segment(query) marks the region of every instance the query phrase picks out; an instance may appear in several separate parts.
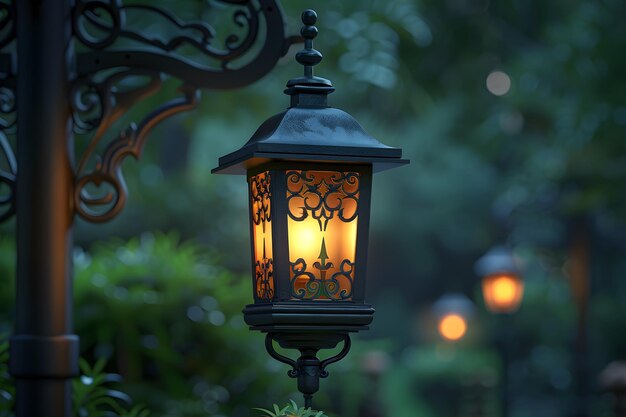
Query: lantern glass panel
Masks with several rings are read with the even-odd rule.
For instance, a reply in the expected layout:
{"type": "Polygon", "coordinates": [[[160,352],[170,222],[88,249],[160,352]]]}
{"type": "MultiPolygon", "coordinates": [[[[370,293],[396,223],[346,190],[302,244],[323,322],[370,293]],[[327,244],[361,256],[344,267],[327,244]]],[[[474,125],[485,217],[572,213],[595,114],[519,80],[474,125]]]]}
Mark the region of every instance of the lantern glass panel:
{"type": "Polygon", "coordinates": [[[254,290],[256,299],[262,301],[271,301],[275,293],[274,273],[272,239],[272,220],[270,178],[270,172],[263,172],[256,175],[249,177],[251,220],[253,247],[254,290]]]}
{"type": "Polygon", "coordinates": [[[353,296],[359,204],[360,173],[355,172],[308,170],[291,170],[286,172],[287,186],[287,194],[289,254],[289,275],[292,299],[309,300],[351,300],[353,296]]]}

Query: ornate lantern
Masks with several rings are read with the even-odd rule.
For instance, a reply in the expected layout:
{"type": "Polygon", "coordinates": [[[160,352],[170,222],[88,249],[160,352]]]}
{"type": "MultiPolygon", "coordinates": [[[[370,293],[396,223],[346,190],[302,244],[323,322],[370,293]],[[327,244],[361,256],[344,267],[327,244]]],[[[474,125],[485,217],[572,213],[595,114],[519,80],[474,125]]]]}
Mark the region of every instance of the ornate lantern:
{"type": "Polygon", "coordinates": [[[467,333],[469,322],[474,313],[474,304],[465,296],[461,294],[449,294],[441,297],[433,306],[433,311],[437,321],[437,329],[440,336],[447,341],[453,342],[461,340],[467,333]]]}
{"type": "Polygon", "coordinates": [[[312,394],[318,390],[320,377],[327,376],[326,366],[343,358],[350,348],[349,333],[367,329],[375,310],[365,302],[365,286],[372,173],[409,162],[401,158],[401,149],[388,147],[367,134],[353,117],[343,111],[327,106],[327,95],[335,90],[330,81],[313,75],[313,66],[321,61],[322,55],[311,46],[317,34],[315,11],[307,10],[302,15],[305,49],[297,53],[296,60],[304,66],[304,77],[289,80],[285,91],[291,98],[291,106],[285,111],[267,120],[241,149],[220,158],[219,165],[213,172],[231,174],[247,174],[249,189],[254,303],[244,309],[245,321],[255,330],[267,332],[266,347],[271,356],[294,367],[289,376],[298,378],[298,387],[305,397],[305,403],[310,405],[312,394]],[[317,357],[317,351],[336,347],[342,340],[345,346],[337,356],[321,361],[317,357]],[[282,348],[300,350],[300,358],[296,361],[275,352],[273,341],[277,341],[282,348]]]}
{"type": "Polygon", "coordinates": [[[493,313],[512,313],[518,310],[523,297],[524,288],[524,284],[521,277],[521,271],[516,261],[511,252],[507,247],[497,246],[491,249],[476,262],[475,269],[477,274],[482,277],[482,291],[486,307],[493,313]]]}

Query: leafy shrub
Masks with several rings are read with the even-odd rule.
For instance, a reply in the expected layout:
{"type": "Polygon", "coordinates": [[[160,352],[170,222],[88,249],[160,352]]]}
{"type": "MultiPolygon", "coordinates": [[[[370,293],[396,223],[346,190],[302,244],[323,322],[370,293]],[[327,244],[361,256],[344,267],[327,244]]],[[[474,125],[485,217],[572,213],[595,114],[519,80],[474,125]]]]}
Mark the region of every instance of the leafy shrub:
{"type": "Polygon", "coordinates": [[[273,405],[274,410],[272,411],[266,409],[260,408],[253,408],[256,410],[263,412],[266,417],[327,417],[323,411],[312,410],[311,408],[300,407],[295,403],[292,399],[289,404],[281,409],[277,404],[273,405]]]}
{"type": "MultiPolygon", "coordinates": [[[[248,416],[252,405],[269,398],[286,397],[294,383],[283,375],[284,369],[266,355],[261,334],[249,331],[242,318],[241,309],[251,301],[250,278],[234,275],[219,265],[216,258],[194,242],[181,243],[175,234],[144,235],[126,242],[115,240],[95,245],[90,252],[77,251],[75,258],[76,329],[81,338],[81,347],[86,358],[109,357],[111,371],[123,375],[129,393],[157,413],[185,417],[215,415],[248,416]],[[280,371],[280,378],[274,377],[280,371]]],[[[247,262],[248,254],[241,257],[247,262]]]]}
{"type": "MultiPolygon", "coordinates": [[[[121,391],[111,388],[121,382],[121,376],[114,374],[108,374],[103,372],[107,360],[100,358],[92,368],[84,359],[80,360],[81,375],[72,381],[73,393],[73,416],[78,417],[150,417],[150,412],[140,405],[132,406],[132,401],[130,397],[121,391]]],[[[0,417],[14,417],[13,411],[15,394],[15,388],[8,371],[9,351],[9,343],[5,337],[0,343],[0,417]]]]}

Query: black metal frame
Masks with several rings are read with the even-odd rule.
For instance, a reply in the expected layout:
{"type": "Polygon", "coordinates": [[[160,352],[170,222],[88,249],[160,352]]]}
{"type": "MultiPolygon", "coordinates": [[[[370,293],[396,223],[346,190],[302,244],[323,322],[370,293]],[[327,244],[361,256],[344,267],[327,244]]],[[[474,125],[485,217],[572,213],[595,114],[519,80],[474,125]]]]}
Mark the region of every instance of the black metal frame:
{"type": "MultiPolygon", "coordinates": [[[[310,162],[280,162],[274,161],[256,167],[248,172],[248,179],[260,173],[269,172],[271,180],[270,185],[272,192],[271,198],[272,218],[272,245],[274,249],[274,271],[275,287],[274,302],[287,301],[292,300],[292,295],[289,290],[291,286],[288,267],[289,263],[289,241],[287,221],[288,217],[288,211],[286,198],[287,172],[295,170],[314,171],[354,172],[359,174],[359,188],[357,238],[356,251],[354,263],[361,266],[356,268],[353,290],[351,301],[358,303],[364,303],[366,278],[365,267],[367,260],[369,223],[370,217],[372,173],[371,165],[314,163],[310,162]]],[[[324,302],[319,299],[315,302],[324,302]]]]}
{"type": "Polygon", "coordinates": [[[78,336],[73,334],[72,297],[72,225],[75,214],[91,222],[105,222],[115,217],[123,208],[128,194],[120,166],[127,156],[140,157],[150,130],[168,117],[196,106],[199,88],[232,89],[246,86],[266,75],[300,36],[285,36],[284,17],[278,0],[213,0],[232,12],[234,26],[244,31],[243,35],[232,34],[224,37],[224,45],[216,46],[216,29],[203,22],[185,22],[163,8],[153,5],[125,5],[119,0],[3,0],[0,5],[0,151],[4,156],[6,169],[0,168],[0,184],[6,192],[0,199],[0,222],[17,213],[17,273],[15,334],[11,339],[10,370],[17,384],[16,411],[18,417],[69,417],[71,413],[71,378],[78,374],[78,336]],[[180,96],[164,103],[137,124],[133,123],[107,144],[98,156],[98,150],[111,126],[136,103],[155,94],[167,77],[181,80],[180,96]],[[178,32],[166,40],[145,33],[128,18],[132,12],[164,21],[178,32]],[[74,163],[74,133],[91,136],[78,164],[74,163]],[[88,193],[92,185],[109,187],[109,191],[97,196],[88,193]],[[15,158],[8,136],[15,134],[17,153],[15,158]],[[191,49],[194,56],[183,55],[191,49]]]}

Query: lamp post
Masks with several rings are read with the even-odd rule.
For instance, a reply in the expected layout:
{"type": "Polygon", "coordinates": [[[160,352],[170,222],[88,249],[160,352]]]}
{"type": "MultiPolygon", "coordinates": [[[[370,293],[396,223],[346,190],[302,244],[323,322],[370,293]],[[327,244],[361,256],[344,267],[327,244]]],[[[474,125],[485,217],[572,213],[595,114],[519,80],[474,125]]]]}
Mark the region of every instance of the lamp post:
{"type": "Polygon", "coordinates": [[[244,309],[245,322],[252,328],[266,333],[266,348],[272,357],[293,367],[288,376],[297,378],[299,390],[303,393],[306,407],[311,405],[312,395],[319,389],[319,379],[327,376],[326,366],[345,357],[350,348],[350,333],[366,330],[375,310],[365,302],[366,269],[372,173],[408,163],[401,158],[401,149],[388,147],[367,134],[351,115],[327,105],[327,96],[335,90],[330,81],[313,75],[313,66],[321,62],[322,56],[311,44],[317,35],[315,11],[307,10],[302,15],[305,48],[296,55],[297,61],[304,66],[304,76],[288,81],[285,93],[290,96],[291,106],[285,111],[268,119],[242,148],[221,158],[214,173],[247,174],[249,189],[254,303],[244,309]],[[317,356],[318,350],[335,348],[343,340],[343,349],[335,356],[321,361],[317,356]],[[274,340],[283,348],[300,350],[300,357],[294,360],[280,354],[274,348],[274,340]]]}
{"type": "Polygon", "coordinates": [[[494,246],[475,263],[475,271],[482,279],[482,289],[484,302],[488,310],[499,316],[499,329],[496,344],[500,353],[502,364],[501,405],[501,417],[507,417],[509,409],[508,367],[510,361],[512,340],[510,319],[513,313],[518,310],[522,302],[524,287],[522,279],[521,269],[509,249],[503,246],[494,246]]]}
{"type": "Polygon", "coordinates": [[[232,12],[233,25],[240,31],[220,38],[215,28],[202,21],[186,22],[154,2],[125,4],[122,0],[16,0],[0,3],[0,151],[8,162],[6,169],[0,169],[0,222],[16,214],[17,256],[16,313],[15,331],[10,343],[10,371],[16,382],[16,417],[67,417],[71,415],[71,380],[78,372],[78,336],[73,333],[72,292],[72,226],[76,214],[89,222],[107,222],[123,209],[127,196],[121,165],[127,156],[140,157],[148,135],[153,127],[168,117],[196,106],[199,89],[232,89],[246,86],[266,75],[299,37],[285,37],[284,17],[277,0],[217,0],[224,7],[211,9],[214,14],[232,12]],[[181,80],[179,95],[163,104],[110,139],[109,130],[132,106],[155,94],[168,78],[181,80]],[[154,24],[145,24],[147,20],[170,26],[162,34],[153,34],[154,24]],[[74,133],[85,142],[85,146],[74,148],[74,133]],[[17,152],[15,157],[9,138],[16,134],[17,152]],[[136,25],[138,14],[142,18],[143,26],[136,25]]]}

